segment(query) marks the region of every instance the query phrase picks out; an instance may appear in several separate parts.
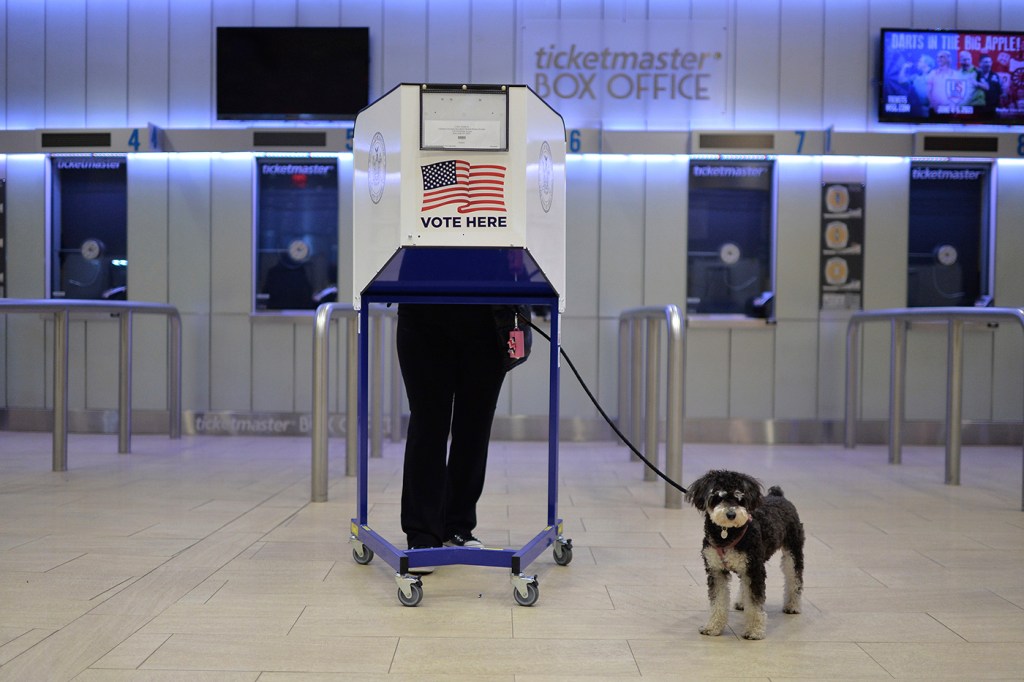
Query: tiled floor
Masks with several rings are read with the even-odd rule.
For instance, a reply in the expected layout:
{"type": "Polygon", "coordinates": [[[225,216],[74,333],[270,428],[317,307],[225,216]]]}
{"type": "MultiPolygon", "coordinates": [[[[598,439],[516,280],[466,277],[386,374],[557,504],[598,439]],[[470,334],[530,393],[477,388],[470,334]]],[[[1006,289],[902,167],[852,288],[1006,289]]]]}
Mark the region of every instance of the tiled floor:
{"type": "MultiPolygon", "coordinates": [[[[424,601],[414,609],[399,605],[391,569],[378,558],[365,567],[352,561],[347,529],[355,508],[355,481],[343,477],[343,442],[333,441],[329,502],[310,504],[310,442],[306,439],[135,436],[132,455],[116,454],[116,436],[71,435],[67,473],[51,473],[50,435],[0,432],[0,680],[240,680],[283,681],[464,679],[534,681],[579,678],[689,680],[879,679],[1024,679],[1024,515],[1021,511],[1021,448],[964,448],[962,486],[945,486],[942,448],[905,448],[903,466],[888,466],[884,447],[687,445],[684,458],[685,483],[712,467],[742,469],[784,489],[801,511],[808,537],[804,614],[781,614],[782,577],[776,560],[769,571],[768,637],[755,643],[738,637],[742,615],[734,612],[723,637],[699,635],[708,608],[699,546],[702,520],[696,511],[664,509],[664,483],[647,482],[623,449],[609,444],[563,444],[559,512],[574,546],[573,562],[562,568],[547,551],[527,568],[540,577],[540,599],[534,608],[515,605],[507,570],[450,565],[424,578],[424,601]]],[[[495,443],[477,534],[489,544],[518,547],[545,526],[547,447],[538,443],[495,443]]],[[[397,543],[401,445],[387,444],[383,458],[370,460],[370,525],[397,543]]]]}

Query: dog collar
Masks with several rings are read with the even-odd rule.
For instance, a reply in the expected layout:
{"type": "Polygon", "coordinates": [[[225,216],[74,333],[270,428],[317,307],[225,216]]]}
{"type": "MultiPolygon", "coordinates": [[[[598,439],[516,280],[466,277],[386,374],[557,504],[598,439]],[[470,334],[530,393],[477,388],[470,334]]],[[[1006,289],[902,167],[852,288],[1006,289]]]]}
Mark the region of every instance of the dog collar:
{"type": "Polygon", "coordinates": [[[713,546],[720,557],[724,560],[725,553],[736,546],[741,541],[750,525],[749,520],[741,529],[741,530],[737,537],[726,545],[722,546],[712,543],[713,546]]]}

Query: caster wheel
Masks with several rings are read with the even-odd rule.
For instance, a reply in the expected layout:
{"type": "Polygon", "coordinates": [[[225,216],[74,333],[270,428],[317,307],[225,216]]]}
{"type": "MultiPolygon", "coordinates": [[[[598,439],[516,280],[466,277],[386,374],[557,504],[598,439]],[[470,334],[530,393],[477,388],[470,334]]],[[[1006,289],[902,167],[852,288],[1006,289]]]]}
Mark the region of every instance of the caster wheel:
{"type": "Polygon", "coordinates": [[[564,542],[556,542],[553,549],[553,556],[555,563],[561,566],[566,566],[571,562],[573,556],[571,539],[564,542]]]}
{"type": "Polygon", "coordinates": [[[527,591],[527,595],[524,597],[517,588],[513,588],[513,594],[514,598],[517,603],[522,606],[533,606],[537,601],[539,597],[539,586],[535,583],[531,582],[526,585],[527,591]]]}
{"type": "Polygon", "coordinates": [[[362,553],[360,553],[358,549],[354,547],[352,550],[352,555],[355,562],[361,565],[366,565],[370,563],[374,557],[374,553],[370,548],[363,545],[362,548],[362,553]]]}
{"type": "Polygon", "coordinates": [[[403,606],[412,607],[417,606],[422,599],[423,595],[422,585],[418,582],[414,582],[409,585],[411,593],[407,596],[400,587],[397,591],[398,599],[403,606]]]}

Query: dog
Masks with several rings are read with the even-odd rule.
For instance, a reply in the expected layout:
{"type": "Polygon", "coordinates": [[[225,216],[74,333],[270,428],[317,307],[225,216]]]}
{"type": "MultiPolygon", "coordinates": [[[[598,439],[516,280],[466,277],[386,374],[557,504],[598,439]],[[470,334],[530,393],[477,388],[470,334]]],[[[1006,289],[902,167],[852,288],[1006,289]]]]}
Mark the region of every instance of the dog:
{"type": "Polygon", "coordinates": [[[785,497],[781,488],[773,485],[763,497],[763,486],[757,479],[742,473],[714,469],[692,483],[684,498],[706,516],[702,554],[707,575],[710,610],[709,621],[700,631],[702,635],[719,636],[727,624],[731,573],[739,575],[740,594],[734,608],[745,612],[745,640],[762,640],[766,633],[765,597],[766,591],[766,563],[776,551],[781,551],[785,585],[783,611],[792,615],[800,612],[803,583],[803,553],[805,534],[795,506],[785,497]]]}

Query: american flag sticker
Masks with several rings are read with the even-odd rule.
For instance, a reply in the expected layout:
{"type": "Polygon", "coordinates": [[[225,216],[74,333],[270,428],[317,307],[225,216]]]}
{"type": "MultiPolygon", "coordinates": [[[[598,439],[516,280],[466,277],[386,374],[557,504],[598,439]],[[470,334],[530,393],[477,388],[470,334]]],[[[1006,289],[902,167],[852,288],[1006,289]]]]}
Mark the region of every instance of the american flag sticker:
{"type": "Polygon", "coordinates": [[[421,166],[423,181],[423,198],[421,213],[447,206],[454,206],[460,214],[487,211],[505,212],[504,190],[506,167],[492,164],[471,164],[464,160],[451,160],[421,166]]]}

